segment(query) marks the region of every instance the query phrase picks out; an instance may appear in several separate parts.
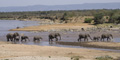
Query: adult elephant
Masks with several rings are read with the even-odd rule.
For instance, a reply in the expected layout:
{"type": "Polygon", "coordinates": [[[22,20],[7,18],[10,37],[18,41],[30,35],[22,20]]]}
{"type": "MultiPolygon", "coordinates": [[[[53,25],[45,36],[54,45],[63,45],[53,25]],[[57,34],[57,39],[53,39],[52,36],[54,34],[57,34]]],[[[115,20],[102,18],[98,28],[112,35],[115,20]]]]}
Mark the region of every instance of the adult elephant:
{"type": "Polygon", "coordinates": [[[111,34],[102,34],[101,37],[101,41],[104,41],[106,38],[108,42],[109,39],[110,41],[112,37],[113,40],[113,35],[111,34]]]}
{"type": "Polygon", "coordinates": [[[8,42],[10,40],[13,41],[19,40],[20,36],[19,33],[15,32],[17,33],[8,33],[6,36],[8,42]]]}
{"type": "Polygon", "coordinates": [[[88,41],[88,36],[92,41],[92,39],[89,34],[79,34],[78,42],[82,40],[80,39],[84,39],[84,41],[88,41]]]}
{"type": "Polygon", "coordinates": [[[6,35],[7,41],[11,41],[9,40],[13,41],[14,39],[14,34],[13,33],[9,33],[6,35]]]}
{"type": "Polygon", "coordinates": [[[36,36],[34,36],[33,41],[38,41],[42,40],[42,37],[36,36]]]}
{"type": "Polygon", "coordinates": [[[16,31],[13,35],[15,41],[19,41],[20,37],[19,33],[17,32],[16,31]]]}
{"type": "Polygon", "coordinates": [[[51,40],[52,42],[55,37],[56,41],[58,41],[58,37],[60,38],[59,40],[61,40],[61,36],[59,33],[50,33],[48,37],[49,37],[49,43],[51,40]]]}
{"type": "Polygon", "coordinates": [[[21,41],[25,41],[29,40],[30,41],[28,37],[29,36],[21,36],[21,41]]]}

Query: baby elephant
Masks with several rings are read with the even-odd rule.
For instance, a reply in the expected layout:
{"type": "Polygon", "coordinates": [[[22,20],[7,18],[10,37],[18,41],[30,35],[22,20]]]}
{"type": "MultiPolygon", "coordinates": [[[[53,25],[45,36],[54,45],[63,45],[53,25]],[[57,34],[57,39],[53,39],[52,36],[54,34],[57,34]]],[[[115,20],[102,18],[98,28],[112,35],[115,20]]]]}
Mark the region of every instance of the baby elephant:
{"type": "Polygon", "coordinates": [[[25,40],[25,41],[29,40],[30,41],[28,37],[29,36],[21,36],[21,41],[25,40]]]}
{"type": "Polygon", "coordinates": [[[99,41],[100,40],[100,36],[94,36],[93,39],[93,41],[99,41]]]}
{"type": "Polygon", "coordinates": [[[33,38],[33,41],[38,41],[42,40],[42,37],[36,36],[33,38]]]}

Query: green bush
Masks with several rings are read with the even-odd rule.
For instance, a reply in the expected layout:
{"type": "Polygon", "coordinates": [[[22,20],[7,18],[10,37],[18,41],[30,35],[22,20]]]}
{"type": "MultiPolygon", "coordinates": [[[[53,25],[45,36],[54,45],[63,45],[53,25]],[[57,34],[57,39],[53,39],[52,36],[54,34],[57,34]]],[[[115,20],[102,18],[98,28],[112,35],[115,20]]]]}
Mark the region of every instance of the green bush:
{"type": "Polygon", "coordinates": [[[85,18],[85,23],[91,23],[93,19],[89,18],[85,18]]]}

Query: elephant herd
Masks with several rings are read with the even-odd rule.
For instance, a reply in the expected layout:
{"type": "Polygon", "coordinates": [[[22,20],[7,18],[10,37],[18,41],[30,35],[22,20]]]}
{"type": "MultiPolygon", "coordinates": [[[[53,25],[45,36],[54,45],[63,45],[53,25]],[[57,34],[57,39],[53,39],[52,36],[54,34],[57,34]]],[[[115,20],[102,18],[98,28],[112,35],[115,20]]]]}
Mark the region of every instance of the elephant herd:
{"type": "MultiPolygon", "coordinates": [[[[113,40],[113,38],[112,34],[103,34],[100,36],[94,36],[92,39],[91,36],[88,34],[79,34],[78,38],[78,42],[81,41],[79,42],[83,41],[81,40],[88,41],[88,37],[89,38],[93,41],[104,41],[106,39],[108,41],[110,41],[112,37],[113,40]]],[[[9,33],[6,35],[7,41],[19,41],[21,38],[21,41],[28,41],[26,40],[30,41],[29,37],[28,36],[20,35],[20,34],[16,32],[14,33],[9,33]]],[[[52,40],[55,39],[57,40],[55,41],[61,40],[61,36],[60,33],[51,33],[48,35],[49,41],[50,42],[54,41],[52,40]],[[58,37],[59,37],[59,38],[58,39],[58,37]]],[[[34,36],[33,39],[33,41],[38,41],[42,40],[42,37],[38,36],[34,36]]]]}
{"type": "Polygon", "coordinates": [[[106,38],[107,41],[111,41],[112,38],[113,40],[113,35],[111,34],[103,34],[100,36],[94,36],[93,39],[91,38],[89,34],[79,34],[79,36],[78,41],[82,41],[80,40],[84,39],[84,41],[88,41],[88,37],[89,38],[93,41],[105,41],[106,38]]]}
{"type": "MultiPolygon", "coordinates": [[[[9,33],[6,35],[7,41],[19,41],[20,39],[20,34],[16,32],[17,33],[9,33]]],[[[29,40],[28,36],[26,36],[22,35],[21,37],[21,41],[26,40],[24,41],[29,40]]]]}

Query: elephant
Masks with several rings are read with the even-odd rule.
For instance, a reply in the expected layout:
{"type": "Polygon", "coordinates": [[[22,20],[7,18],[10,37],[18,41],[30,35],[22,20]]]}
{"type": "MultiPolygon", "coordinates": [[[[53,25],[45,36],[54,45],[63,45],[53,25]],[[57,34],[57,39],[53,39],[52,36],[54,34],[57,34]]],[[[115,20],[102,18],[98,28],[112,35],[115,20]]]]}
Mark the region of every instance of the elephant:
{"type": "Polygon", "coordinates": [[[15,41],[19,41],[20,37],[19,33],[17,32],[13,34],[14,39],[15,41]]]}
{"type": "Polygon", "coordinates": [[[34,36],[33,41],[38,41],[42,40],[42,37],[36,36],[34,36]]]}
{"type": "Polygon", "coordinates": [[[7,41],[11,40],[12,42],[14,40],[15,41],[19,40],[20,36],[19,33],[15,32],[17,33],[9,33],[6,35],[7,41]]]}
{"type": "Polygon", "coordinates": [[[58,37],[58,35],[60,39],[59,40],[61,40],[61,35],[58,33],[50,33],[48,37],[49,37],[49,43],[51,40],[52,42],[55,37],[56,41],[58,41],[58,37]]]}
{"type": "Polygon", "coordinates": [[[87,40],[88,42],[88,36],[92,41],[92,39],[89,34],[79,34],[78,42],[81,41],[82,37],[84,40],[85,42],[87,40]]]}
{"type": "Polygon", "coordinates": [[[107,41],[112,39],[111,38],[113,39],[113,35],[112,34],[103,34],[101,35],[101,41],[104,41],[105,38],[107,39],[107,41]],[[112,37],[110,38],[110,37],[112,37]]]}
{"type": "Polygon", "coordinates": [[[94,36],[93,39],[93,41],[99,41],[100,40],[100,36],[94,36]]]}
{"type": "Polygon", "coordinates": [[[25,40],[25,41],[29,40],[30,41],[28,37],[29,36],[21,36],[21,41],[25,40]]]}
{"type": "Polygon", "coordinates": [[[8,33],[6,36],[8,42],[9,40],[13,41],[14,39],[13,35],[15,34],[12,33],[8,33]]]}

